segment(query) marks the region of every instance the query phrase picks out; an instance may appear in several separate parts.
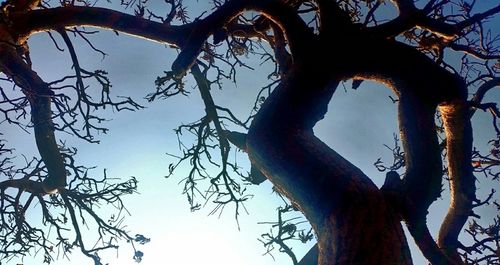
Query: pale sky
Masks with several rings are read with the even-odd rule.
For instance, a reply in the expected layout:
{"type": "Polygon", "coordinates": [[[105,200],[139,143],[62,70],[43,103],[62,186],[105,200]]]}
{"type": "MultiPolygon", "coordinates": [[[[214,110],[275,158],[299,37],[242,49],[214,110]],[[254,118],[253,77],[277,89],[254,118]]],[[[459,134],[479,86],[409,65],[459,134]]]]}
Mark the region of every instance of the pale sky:
{"type": "MultiPolygon", "coordinates": [[[[292,261],[284,254],[274,252],[275,261],[269,255],[263,256],[265,249],[257,239],[261,234],[269,231],[269,227],[256,222],[276,221],[276,208],[281,200],[271,193],[270,182],[248,188],[255,197],[246,204],[249,214],[242,213],[239,220],[241,229],[237,228],[232,208],[227,208],[221,216],[206,216],[214,206],[210,204],[199,212],[191,213],[179,182],[184,177],[182,169],[173,178],[165,179],[168,164],[176,161],[165,153],[180,154],[174,130],[179,124],[194,121],[202,116],[204,107],[192,81],[186,86],[191,93],[189,97],[180,96],[166,100],[158,100],[150,104],[141,99],[154,89],[154,79],[165,70],[169,70],[176,54],[176,50],[154,43],[121,34],[118,38],[113,32],[104,32],[91,37],[93,44],[110,54],[104,59],[80,42],[75,43],[81,66],[88,70],[103,69],[108,71],[113,85],[111,94],[131,96],[143,103],[147,108],[136,112],[104,113],[110,121],[105,124],[110,130],[108,134],[98,136],[100,144],[89,144],[60,133],[56,137],[66,140],[68,146],[76,146],[79,151],[77,158],[83,165],[98,166],[92,172],[99,176],[106,167],[109,176],[122,177],[135,176],[139,181],[139,193],[125,197],[131,215],[126,218],[127,229],[135,233],[143,234],[151,238],[151,242],[138,248],[145,253],[142,265],[173,264],[184,264],[223,265],[236,264],[289,265],[292,261]]],[[[373,164],[379,156],[388,161],[390,153],[382,144],[392,144],[393,133],[397,133],[396,107],[389,98],[390,90],[371,82],[365,82],[357,91],[338,89],[332,100],[328,114],[315,128],[316,135],[370,176],[379,187],[384,179],[384,173],[377,172],[373,164]]],[[[214,88],[214,98],[217,104],[231,106],[241,113],[248,113],[253,97],[262,85],[266,84],[265,78],[270,66],[261,67],[254,61],[257,70],[253,72],[242,70],[238,76],[238,86],[228,83],[220,93],[214,88]]],[[[70,54],[58,52],[46,34],[38,34],[30,40],[31,54],[35,69],[46,82],[58,79],[71,71],[70,54]]],[[[18,129],[0,123],[1,132],[5,133],[10,145],[22,152],[29,154],[35,152],[34,136],[24,134],[18,129]]],[[[104,264],[137,264],[132,260],[133,251],[124,241],[119,251],[111,250],[102,255],[104,264]]],[[[430,220],[431,231],[436,231],[449,201],[445,199],[435,203],[431,209],[435,214],[430,220]]],[[[92,260],[85,257],[76,249],[69,255],[70,261],[63,258],[52,264],[92,264],[92,260]]],[[[478,112],[479,120],[475,121],[476,133],[491,133],[489,116],[478,112]]],[[[33,258],[14,259],[5,264],[23,263],[27,265],[40,264],[44,257],[39,254],[33,258]]],[[[304,245],[300,243],[292,246],[298,258],[302,257],[312,244],[304,245]]],[[[419,252],[413,248],[414,264],[425,264],[419,252]]],[[[477,144],[485,145],[485,136],[477,134],[477,144]]],[[[496,91],[489,96],[498,102],[500,94],[496,91]]],[[[35,220],[40,217],[35,211],[29,218],[35,220]]],[[[240,162],[243,166],[248,164],[243,155],[240,162]]],[[[90,236],[93,232],[84,230],[82,234],[90,236]]]]}

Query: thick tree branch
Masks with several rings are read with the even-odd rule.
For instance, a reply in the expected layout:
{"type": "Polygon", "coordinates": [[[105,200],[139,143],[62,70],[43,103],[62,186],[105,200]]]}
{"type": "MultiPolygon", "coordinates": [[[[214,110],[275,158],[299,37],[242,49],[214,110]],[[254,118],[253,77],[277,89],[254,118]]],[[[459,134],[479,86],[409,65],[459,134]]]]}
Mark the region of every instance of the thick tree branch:
{"type": "Polygon", "coordinates": [[[500,87],[500,77],[497,77],[487,81],[484,83],[479,87],[471,100],[471,104],[473,107],[481,104],[487,92],[496,87],[500,87]]]}
{"type": "MultiPolygon", "coordinates": [[[[462,79],[436,65],[432,60],[408,47],[397,43],[380,43],[380,49],[390,47],[390,53],[360,53],[359,59],[366,62],[357,65],[359,73],[357,76],[384,82],[394,89],[399,98],[399,120],[405,155],[406,172],[402,184],[403,206],[401,213],[410,228],[417,242],[432,242],[432,236],[424,234],[426,227],[426,217],[428,208],[440,195],[442,182],[441,151],[438,144],[434,121],[434,114],[437,106],[457,100],[463,100],[466,96],[465,84],[462,79]],[[409,60],[413,64],[407,64],[409,60]]],[[[456,260],[450,251],[445,251],[443,255],[435,244],[419,243],[425,256],[430,260],[443,260],[447,256],[456,260]]],[[[449,160],[455,159],[454,155],[463,152],[467,153],[467,146],[449,154],[449,160]]],[[[372,47],[378,47],[377,40],[371,40],[372,47]]],[[[465,164],[471,164],[465,159],[458,158],[465,164]]],[[[463,227],[457,222],[459,232],[463,227]]],[[[461,119],[455,123],[468,122],[461,119]]],[[[446,123],[445,127],[451,127],[450,123],[446,123]]],[[[461,138],[458,142],[468,139],[461,138]]]]}
{"type": "Polygon", "coordinates": [[[19,190],[23,190],[37,195],[43,195],[46,193],[41,182],[39,182],[31,180],[24,178],[20,179],[15,179],[7,180],[0,182],[0,190],[5,190],[8,188],[15,188],[19,190]]]}
{"type": "Polygon", "coordinates": [[[429,261],[434,265],[445,265],[443,264],[452,265],[456,265],[461,264],[453,261],[445,255],[445,253],[441,250],[432,236],[425,222],[414,222],[406,224],[410,233],[414,239],[416,244],[421,251],[425,258],[429,261]]]}
{"type": "Polygon", "coordinates": [[[284,32],[291,50],[293,58],[299,61],[306,56],[310,41],[314,39],[314,35],[307,26],[297,14],[293,8],[277,0],[259,1],[246,0],[244,1],[231,1],[227,2],[213,13],[204,19],[199,21],[199,25],[195,27],[182,47],[182,51],[172,65],[172,70],[176,76],[183,76],[190,67],[195,61],[202,48],[202,46],[209,36],[224,26],[245,10],[254,10],[259,12],[281,27],[284,32]]]}
{"type": "Polygon", "coordinates": [[[388,53],[364,51],[360,48],[356,58],[351,60],[361,60],[365,63],[353,65],[353,71],[358,71],[353,77],[371,79],[385,83],[394,90],[399,98],[398,109],[399,121],[405,154],[406,172],[403,181],[403,193],[408,200],[408,210],[414,216],[409,216],[404,213],[405,218],[416,219],[426,218],[428,208],[440,195],[442,176],[441,158],[435,129],[434,118],[435,109],[439,103],[465,95],[465,85],[461,79],[436,65],[431,59],[407,46],[399,43],[385,40],[370,39],[360,41],[351,45],[352,46],[370,42],[375,50],[380,51],[388,49],[388,53]]]}
{"type": "MultiPolygon", "coordinates": [[[[395,89],[399,96],[399,118],[405,152],[406,172],[403,182],[403,192],[408,201],[403,216],[408,223],[409,227],[425,227],[425,220],[428,208],[435,199],[440,195],[441,183],[441,168],[440,149],[437,143],[434,121],[434,112],[437,104],[442,104],[440,109],[444,116],[447,139],[448,161],[453,161],[449,166],[452,185],[452,204],[447,218],[440,233],[439,245],[444,251],[444,255],[458,263],[462,262],[455,252],[458,246],[457,237],[469,215],[471,203],[474,196],[474,179],[471,172],[470,161],[471,142],[470,135],[470,121],[463,117],[466,93],[465,84],[462,79],[439,67],[420,53],[413,52],[403,45],[396,44],[391,49],[391,54],[374,53],[370,54],[362,54],[360,58],[371,61],[365,64],[375,68],[368,71],[373,74],[366,76],[381,80],[390,80],[389,85],[395,89]],[[398,78],[391,80],[391,75],[398,78]],[[413,65],[407,64],[408,59],[413,65]]],[[[431,244],[426,244],[427,249],[421,249],[429,260],[434,260],[443,258],[436,246],[431,244]]],[[[422,234],[413,234],[416,239],[431,242],[431,238],[422,234]]],[[[426,230],[411,228],[421,232],[426,230]]],[[[385,47],[394,45],[387,43],[385,47]]]]}
{"type": "MultiPolygon", "coordinates": [[[[321,119],[326,111],[329,100],[338,83],[330,79],[328,73],[310,65],[303,69],[292,71],[272,93],[263,105],[253,122],[247,137],[247,150],[252,161],[277,188],[280,192],[290,199],[305,215],[312,225],[318,235],[320,257],[319,264],[327,264],[335,259],[339,264],[363,264],[365,260],[379,260],[384,245],[378,245],[379,250],[367,251],[369,242],[383,242],[368,231],[364,231],[360,222],[374,214],[373,210],[384,216],[382,223],[372,223],[371,228],[381,225],[380,229],[388,223],[398,226],[399,222],[383,202],[382,195],[375,185],[357,168],[342,157],[313,135],[312,128],[317,121],[321,119]],[[353,240],[349,233],[355,231],[363,234],[365,239],[353,240]],[[342,255],[349,252],[353,255],[342,255]]],[[[407,247],[404,243],[402,230],[396,229],[385,234],[398,242],[398,246],[391,245],[393,253],[399,264],[406,264],[410,262],[407,247]]]]}
{"type": "Polygon", "coordinates": [[[93,7],[68,6],[46,9],[39,9],[26,12],[14,12],[9,15],[9,19],[12,23],[12,29],[18,34],[25,39],[36,32],[52,30],[68,27],[85,26],[90,26],[119,31],[136,36],[163,43],[167,43],[178,46],[182,46],[182,44],[191,30],[192,25],[178,26],[171,26],[105,8],[93,7]]]}
{"type": "Polygon", "coordinates": [[[45,82],[20,58],[12,47],[4,44],[0,44],[0,70],[15,81],[17,85],[21,87],[23,92],[29,100],[31,107],[31,116],[35,134],[36,143],[40,154],[48,170],[49,175],[44,181],[44,188],[47,193],[57,192],[57,189],[66,187],[66,171],[63,159],[56,141],[54,133],[54,126],[52,122],[51,100],[53,93],[45,82]]]}
{"type": "Polygon", "coordinates": [[[402,33],[415,27],[419,27],[427,30],[447,40],[451,40],[463,34],[463,30],[470,26],[483,20],[488,17],[500,12],[500,5],[498,5],[482,13],[478,13],[467,19],[455,24],[451,24],[428,17],[426,9],[422,10],[415,10],[408,13],[403,13],[395,19],[388,22],[368,29],[371,34],[379,36],[394,37],[402,33]]]}
{"type": "Polygon", "coordinates": [[[458,30],[462,30],[476,23],[480,22],[485,19],[498,13],[500,13],[500,4],[498,4],[498,5],[482,13],[480,13],[476,14],[469,18],[463,21],[456,24],[456,26],[458,30]]]}
{"type": "Polygon", "coordinates": [[[274,39],[273,45],[275,57],[277,62],[279,66],[279,70],[280,76],[284,77],[290,71],[292,64],[292,57],[287,50],[286,40],[284,35],[282,31],[276,24],[272,23],[273,35],[274,36],[273,41],[274,39]]]}
{"type": "Polygon", "coordinates": [[[470,121],[470,109],[465,99],[457,100],[442,105],[439,107],[445,128],[448,163],[448,175],[450,180],[451,192],[450,206],[447,214],[441,226],[439,233],[438,243],[448,256],[455,260],[460,260],[457,249],[460,245],[458,239],[460,233],[472,211],[473,203],[476,199],[475,190],[476,192],[475,180],[471,163],[472,151],[472,129],[470,121]]]}
{"type": "Polygon", "coordinates": [[[173,71],[181,74],[187,70],[199,53],[202,45],[209,36],[221,28],[246,9],[251,9],[261,12],[283,28],[286,34],[293,53],[300,53],[303,49],[296,46],[304,46],[305,40],[309,40],[312,35],[305,23],[296,15],[293,8],[278,1],[248,1],[236,1],[228,2],[215,12],[204,19],[182,26],[170,26],[108,9],[95,7],[83,7],[71,6],[25,12],[14,12],[8,16],[12,23],[13,31],[17,33],[22,40],[37,32],[76,26],[91,26],[120,31],[129,34],[164,43],[169,43],[182,48],[182,52],[173,64],[173,71]]]}
{"type": "Polygon", "coordinates": [[[449,47],[453,50],[463,52],[467,54],[471,55],[481,60],[499,60],[500,58],[500,53],[498,54],[488,54],[487,52],[481,51],[476,50],[475,48],[468,45],[464,45],[453,43],[451,43],[447,46],[449,47]]]}
{"type": "Polygon", "coordinates": [[[414,12],[407,16],[400,16],[390,21],[367,29],[369,33],[375,36],[390,38],[396,37],[406,31],[416,27],[424,28],[445,39],[450,40],[458,36],[460,30],[454,25],[445,23],[426,16],[422,11],[419,10],[414,12]]]}
{"type": "MultiPolygon", "coordinates": [[[[405,157],[405,165],[406,171],[403,181],[403,192],[408,200],[408,204],[403,214],[407,218],[412,222],[423,222],[426,218],[428,207],[441,195],[442,181],[442,170],[441,155],[434,123],[436,105],[425,102],[425,98],[420,98],[414,95],[413,91],[403,91],[399,98],[398,117],[405,157]]],[[[409,87],[404,89],[412,90],[417,88],[409,87]]]]}
{"type": "MultiPolygon", "coordinates": [[[[318,224],[328,210],[320,209],[326,201],[333,201],[323,197],[330,196],[328,192],[313,192],[318,187],[326,187],[332,185],[335,181],[310,175],[321,174],[321,171],[304,173],[290,172],[296,170],[282,165],[278,172],[270,172],[267,167],[274,168],[270,165],[260,166],[271,162],[259,157],[276,157],[275,165],[284,164],[294,165],[293,160],[307,159],[316,145],[320,145],[323,152],[326,147],[317,140],[309,143],[307,147],[303,146],[306,142],[306,137],[312,137],[312,126],[323,114],[326,109],[325,107],[335,87],[322,90],[324,105],[320,107],[316,104],[315,111],[311,111],[303,105],[313,106],[312,99],[319,100],[315,97],[311,97],[308,102],[299,102],[298,98],[293,98],[296,93],[286,91],[297,88],[292,80],[297,78],[292,75],[286,82],[278,86],[266,102],[272,102],[280,98],[289,98],[289,106],[285,106],[268,103],[260,111],[259,118],[255,119],[247,137],[247,149],[252,160],[263,169],[265,175],[274,179],[273,183],[289,197],[293,198],[310,219],[312,223],[318,224]],[[282,161],[277,154],[285,153],[285,149],[289,151],[289,158],[282,161]],[[291,140],[298,137],[301,130],[307,130],[308,136],[301,139],[291,140]],[[294,175],[294,177],[282,176],[281,171],[294,175]],[[282,134],[294,131],[293,136],[286,136],[282,134]],[[292,194],[301,187],[301,194],[292,194]],[[277,138],[282,140],[271,145],[277,138]],[[304,151],[299,157],[293,157],[300,154],[299,150],[304,151]],[[278,111],[278,106],[284,109],[278,111]],[[320,115],[319,109],[324,109],[320,115]],[[288,117],[284,117],[285,112],[288,117]],[[303,149],[312,149],[307,151],[303,149]]],[[[329,167],[338,168],[337,173],[332,179],[340,178],[341,179],[348,178],[349,173],[360,174],[366,178],[362,173],[344,159],[339,157],[331,158],[325,154],[324,158],[314,164],[326,163],[326,160],[332,159],[332,162],[338,159],[338,163],[330,163],[329,167]]],[[[338,185],[330,194],[345,193],[343,185],[338,185]]],[[[308,164],[305,160],[299,164],[308,164]]],[[[346,183],[346,180],[338,182],[346,183]]],[[[312,170],[313,166],[308,170],[312,170]]]]}

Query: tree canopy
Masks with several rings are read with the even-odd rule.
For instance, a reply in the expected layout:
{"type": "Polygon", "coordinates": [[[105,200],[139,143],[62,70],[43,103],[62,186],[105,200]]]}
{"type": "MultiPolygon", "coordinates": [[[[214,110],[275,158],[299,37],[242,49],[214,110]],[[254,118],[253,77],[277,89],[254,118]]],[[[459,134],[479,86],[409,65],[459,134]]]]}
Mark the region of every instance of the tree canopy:
{"type": "Polygon", "coordinates": [[[96,54],[105,55],[88,37],[101,29],[127,34],[166,45],[179,52],[169,69],[155,80],[156,90],[146,95],[149,102],[188,94],[187,80],[193,80],[204,104],[205,115],[194,122],[182,124],[176,129],[181,150],[176,162],[168,166],[168,175],[174,174],[181,164],[191,168],[181,183],[192,210],[197,210],[207,202],[214,204],[214,214],[232,205],[236,219],[249,197],[244,184],[259,184],[269,179],[279,194],[288,200],[287,205],[278,209],[278,221],[272,224],[277,232],[262,235],[262,241],[269,251],[275,246],[290,256],[293,264],[413,264],[407,237],[411,237],[430,264],[499,264],[500,218],[498,213],[489,220],[480,219],[479,208],[489,207],[493,211],[500,209],[494,190],[479,190],[475,185],[481,181],[499,184],[500,132],[497,119],[500,113],[495,101],[486,100],[500,84],[500,32],[497,25],[500,5],[494,1],[438,0],[212,0],[204,11],[188,8],[187,0],[165,0],[160,8],[156,2],[146,0],[96,1],[7,0],[0,3],[0,79],[2,126],[13,126],[33,135],[39,157],[21,159],[5,138],[0,143],[0,261],[41,251],[47,264],[54,260],[54,248],[65,253],[77,248],[97,265],[103,264],[98,252],[128,243],[134,247],[134,259],[140,261],[144,254],[135,246],[149,242],[148,236],[128,232],[123,226],[123,196],[137,191],[137,178],[116,182],[103,175],[99,179],[88,173],[89,168],[75,159],[77,150],[59,139],[65,134],[91,144],[99,142],[97,135],[106,132],[104,109],[135,111],[144,107],[131,97],[116,97],[106,70],[88,70],[81,62],[82,57],[73,46],[76,41],[86,43],[96,54]],[[377,188],[373,179],[314,135],[314,126],[326,116],[329,101],[347,80],[354,90],[368,79],[383,84],[393,91],[392,99],[398,110],[399,135],[395,135],[391,162],[375,161],[374,166],[386,175],[384,184],[377,188]],[[267,75],[268,85],[259,88],[249,116],[242,117],[213,99],[214,88],[223,89],[227,81],[240,82],[239,71],[253,70],[248,60],[256,60],[273,66],[267,75]],[[44,81],[30,59],[30,36],[47,32],[56,48],[68,54],[72,74],[44,81]],[[489,148],[474,148],[472,117],[490,114],[492,137],[489,148]],[[450,196],[450,205],[438,233],[433,236],[428,227],[429,209],[440,196],[450,196]],[[285,242],[293,238],[307,241],[317,238],[317,244],[301,262],[285,242]],[[300,211],[311,225],[312,231],[298,229],[295,222],[281,217],[291,211],[300,211]],[[88,245],[81,230],[88,222],[95,226],[97,244],[88,245]],[[251,168],[241,168],[230,153],[236,149],[246,152],[251,168]],[[25,214],[35,207],[44,216],[41,225],[30,223],[25,214]],[[113,205],[117,211],[110,219],[97,210],[101,205],[113,205]],[[405,236],[403,225],[410,232],[405,236]]]}

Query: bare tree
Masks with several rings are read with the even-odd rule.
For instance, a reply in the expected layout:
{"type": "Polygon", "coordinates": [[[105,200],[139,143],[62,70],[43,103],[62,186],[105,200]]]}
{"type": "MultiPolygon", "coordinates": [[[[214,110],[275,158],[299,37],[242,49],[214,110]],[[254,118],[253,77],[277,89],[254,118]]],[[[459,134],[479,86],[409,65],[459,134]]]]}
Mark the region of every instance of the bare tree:
{"type": "MultiPolygon", "coordinates": [[[[487,4],[461,0],[427,0],[423,3],[411,0],[242,0],[212,0],[213,7],[192,20],[182,0],[165,0],[168,12],[162,16],[148,7],[148,1],[120,1],[121,5],[135,13],[102,8],[84,0],[71,1],[7,0],[2,3],[0,26],[0,67],[5,83],[13,84],[15,93],[2,88],[1,108],[5,122],[33,132],[40,156],[19,167],[9,157],[10,149],[2,145],[1,174],[9,179],[0,182],[2,259],[25,254],[38,246],[44,250],[47,263],[52,260],[52,248],[59,247],[64,253],[75,246],[100,265],[99,250],[116,247],[116,239],[144,243],[149,240],[141,235],[131,236],[121,226],[121,218],[107,222],[95,212],[96,201],[114,204],[121,211],[125,210],[120,197],[137,189],[135,179],[116,184],[87,175],[87,169],[74,162],[75,150],[58,143],[55,132],[66,132],[91,143],[96,133],[107,131],[98,124],[104,120],[93,111],[107,107],[119,110],[134,110],[142,107],[129,98],[117,99],[110,96],[110,85],[104,70],[90,71],[81,66],[69,35],[77,36],[101,53],[87,38],[93,27],[122,32],[169,45],[180,51],[170,70],[156,80],[157,90],[147,97],[152,100],[186,93],[185,80],[189,72],[197,84],[206,112],[200,120],[178,127],[177,133],[190,132],[197,138],[192,146],[182,144],[183,152],[178,164],[169,165],[171,174],[180,163],[189,162],[192,168],[184,182],[184,189],[193,210],[200,207],[199,199],[215,201],[215,213],[230,204],[236,205],[236,215],[247,198],[241,180],[257,184],[268,179],[291,204],[278,210],[277,232],[263,235],[263,241],[268,250],[275,244],[292,258],[294,263],[341,264],[413,264],[402,224],[402,220],[424,256],[433,264],[499,264],[500,224],[499,215],[487,227],[475,221],[477,207],[499,207],[493,192],[480,199],[475,186],[477,177],[498,181],[499,149],[498,109],[495,102],[484,102],[485,95],[500,84],[499,34],[487,21],[500,12],[500,5],[492,1],[487,4]],[[339,83],[353,78],[353,89],[365,79],[386,84],[394,93],[397,104],[400,133],[391,149],[395,157],[392,166],[377,160],[375,167],[387,172],[385,184],[379,189],[369,177],[314,135],[313,127],[327,113],[327,106],[339,83]],[[210,87],[222,86],[222,79],[236,80],[236,69],[249,66],[244,61],[248,55],[275,63],[275,69],[268,77],[271,83],[259,92],[250,116],[243,120],[213,100],[210,87]],[[27,40],[38,31],[61,35],[73,64],[74,74],[47,83],[32,68],[27,40]],[[287,248],[285,241],[296,236],[305,241],[311,239],[311,233],[297,228],[295,220],[282,218],[291,208],[302,212],[314,230],[318,243],[302,262],[287,248]],[[491,112],[496,138],[491,141],[491,151],[473,149],[471,118],[478,109],[491,112]],[[446,180],[450,187],[450,207],[435,240],[427,225],[428,209],[441,194],[446,180]],[[24,218],[24,212],[35,199],[43,210],[43,223],[58,230],[55,243],[39,228],[31,226],[24,218]],[[85,246],[79,228],[84,218],[91,218],[98,225],[99,243],[92,248],[85,246]],[[233,145],[246,152],[253,164],[248,176],[228,156],[233,145]],[[220,169],[215,175],[206,172],[207,163],[220,169]],[[469,245],[459,240],[461,233],[472,238],[469,245]],[[205,181],[209,186],[206,192],[198,189],[198,183],[205,181]],[[19,117],[29,117],[28,125],[19,121],[19,117]],[[99,89],[85,85],[91,82],[100,85],[99,89]],[[74,232],[69,240],[67,228],[74,232]],[[395,7],[396,13],[391,15],[390,7],[395,7]]],[[[134,258],[140,260],[143,253],[137,250],[134,258]]]]}

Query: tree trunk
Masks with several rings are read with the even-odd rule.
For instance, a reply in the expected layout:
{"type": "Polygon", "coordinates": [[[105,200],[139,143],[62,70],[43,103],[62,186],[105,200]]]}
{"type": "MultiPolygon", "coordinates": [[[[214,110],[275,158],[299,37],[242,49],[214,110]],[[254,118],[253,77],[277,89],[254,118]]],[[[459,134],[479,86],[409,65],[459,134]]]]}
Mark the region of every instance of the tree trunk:
{"type": "Polygon", "coordinates": [[[300,71],[293,71],[273,92],[263,105],[252,125],[247,138],[247,150],[252,161],[276,187],[279,191],[290,199],[305,215],[312,225],[318,237],[319,258],[317,263],[321,265],[346,264],[412,264],[409,249],[401,226],[399,217],[386,202],[382,193],[367,176],[320,140],[314,136],[312,129],[315,123],[324,117],[329,101],[339,81],[332,82],[328,74],[305,67],[300,71]]]}

